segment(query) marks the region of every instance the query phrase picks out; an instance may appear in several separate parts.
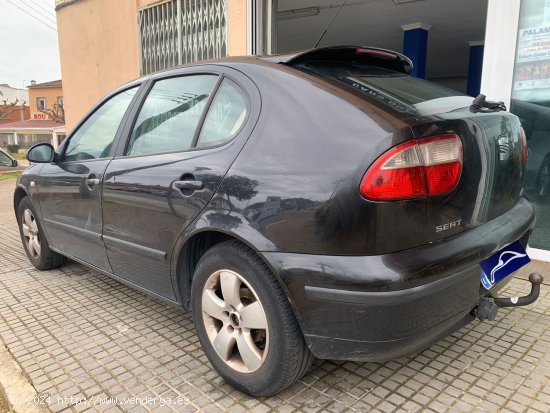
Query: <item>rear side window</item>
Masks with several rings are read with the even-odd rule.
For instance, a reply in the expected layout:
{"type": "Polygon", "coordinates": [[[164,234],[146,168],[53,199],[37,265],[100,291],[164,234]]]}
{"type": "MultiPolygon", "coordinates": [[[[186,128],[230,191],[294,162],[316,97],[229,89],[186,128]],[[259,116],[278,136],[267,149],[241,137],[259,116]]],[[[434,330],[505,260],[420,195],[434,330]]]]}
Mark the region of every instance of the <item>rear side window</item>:
{"type": "Polygon", "coordinates": [[[191,148],[194,136],[212,90],[218,79],[218,75],[190,75],[160,80],[155,83],[144,102],[133,128],[125,154],[134,156],[187,150],[191,148]]]}
{"type": "Polygon", "coordinates": [[[431,100],[462,95],[461,93],[434,83],[398,72],[366,64],[338,61],[323,61],[322,60],[296,64],[295,68],[318,77],[335,80],[357,90],[366,95],[398,111],[408,113],[417,114],[416,105],[431,100]]]}
{"type": "Polygon", "coordinates": [[[231,139],[240,129],[246,120],[248,112],[247,100],[242,90],[231,80],[225,78],[222,83],[215,96],[210,107],[203,126],[197,143],[197,147],[207,147],[221,144],[231,139]]]}

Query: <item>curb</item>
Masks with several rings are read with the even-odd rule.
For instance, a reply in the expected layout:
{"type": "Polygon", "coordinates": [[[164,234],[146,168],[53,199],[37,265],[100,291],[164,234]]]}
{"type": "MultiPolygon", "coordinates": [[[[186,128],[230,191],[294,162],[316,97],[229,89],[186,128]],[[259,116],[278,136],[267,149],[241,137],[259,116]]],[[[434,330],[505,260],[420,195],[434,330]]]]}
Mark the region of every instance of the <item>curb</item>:
{"type": "Polygon", "coordinates": [[[0,340],[0,393],[4,399],[10,412],[15,413],[45,413],[50,411],[45,405],[38,404],[33,401],[38,400],[38,394],[17,363],[11,355],[1,339],[0,340]]]}

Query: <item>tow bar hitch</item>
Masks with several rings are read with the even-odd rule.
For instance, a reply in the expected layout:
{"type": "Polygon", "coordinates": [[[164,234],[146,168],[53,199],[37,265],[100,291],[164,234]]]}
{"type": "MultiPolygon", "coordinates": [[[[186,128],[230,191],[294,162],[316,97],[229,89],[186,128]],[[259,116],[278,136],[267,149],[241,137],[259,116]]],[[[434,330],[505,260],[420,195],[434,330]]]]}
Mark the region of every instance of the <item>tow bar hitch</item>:
{"type": "Polygon", "coordinates": [[[482,321],[486,320],[493,321],[496,317],[499,308],[506,307],[515,307],[528,305],[536,301],[539,296],[540,290],[540,285],[544,280],[542,275],[537,273],[531,273],[529,276],[529,280],[531,284],[531,291],[527,296],[521,297],[498,298],[488,297],[484,297],[480,299],[478,306],[475,310],[475,316],[482,321]]]}

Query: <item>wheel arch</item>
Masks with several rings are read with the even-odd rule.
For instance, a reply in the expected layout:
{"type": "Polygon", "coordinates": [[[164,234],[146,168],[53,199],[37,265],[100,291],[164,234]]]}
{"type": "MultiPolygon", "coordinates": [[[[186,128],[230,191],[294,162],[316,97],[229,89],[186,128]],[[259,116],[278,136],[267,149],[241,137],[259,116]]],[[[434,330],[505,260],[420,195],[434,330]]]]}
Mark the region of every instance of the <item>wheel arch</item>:
{"type": "Polygon", "coordinates": [[[19,221],[18,211],[21,200],[25,197],[29,195],[25,189],[21,186],[18,186],[15,191],[14,194],[14,201],[13,199],[14,205],[14,209],[17,220],[19,221]]]}
{"type": "Polygon", "coordinates": [[[300,318],[286,284],[281,280],[276,271],[263,256],[258,248],[255,248],[252,244],[236,234],[212,228],[205,228],[190,235],[174,255],[173,263],[175,277],[174,281],[183,307],[186,311],[190,311],[191,286],[194,271],[199,261],[206,251],[219,243],[234,240],[239,242],[247,247],[257,255],[271,272],[287,297],[297,319],[300,325],[300,318]]]}
{"type": "Polygon", "coordinates": [[[174,255],[173,265],[175,276],[175,281],[182,305],[186,310],[190,310],[190,296],[191,286],[194,270],[199,261],[206,251],[218,244],[224,242],[234,240],[239,242],[247,247],[262,259],[265,264],[271,270],[280,285],[281,281],[277,276],[274,271],[258,252],[260,251],[252,245],[252,244],[236,234],[228,232],[215,228],[204,228],[194,232],[187,237],[174,255]]]}

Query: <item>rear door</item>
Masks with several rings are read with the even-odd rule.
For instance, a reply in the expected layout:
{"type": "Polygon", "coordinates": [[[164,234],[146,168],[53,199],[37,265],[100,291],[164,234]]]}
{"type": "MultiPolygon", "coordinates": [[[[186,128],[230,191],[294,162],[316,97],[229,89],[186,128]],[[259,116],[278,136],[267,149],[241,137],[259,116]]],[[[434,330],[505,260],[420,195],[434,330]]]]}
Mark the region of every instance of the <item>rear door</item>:
{"type": "Polygon", "coordinates": [[[113,145],[120,131],[125,115],[137,92],[139,85],[134,85],[113,94],[102,103],[77,127],[63,147],[60,162],[56,164],[45,164],[41,172],[39,180],[40,209],[50,245],[63,253],[82,260],[103,270],[111,272],[101,237],[102,225],[101,199],[102,195],[101,189],[104,172],[114,153],[113,145]]]}
{"type": "Polygon", "coordinates": [[[175,243],[185,229],[206,206],[250,133],[251,104],[250,91],[243,83],[252,83],[239,72],[207,66],[197,69],[186,69],[171,77],[156,77],[150,81],[148,93],[135,117],[135,121],[127,126],[127,143],[118,149],[118,155],[107,168],[103,190],[104,241],[109,260],[116,275],[166,298],[175,299],[175,294],[171,279],[170,263],[175,243]]]}

